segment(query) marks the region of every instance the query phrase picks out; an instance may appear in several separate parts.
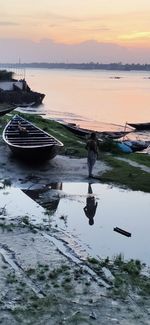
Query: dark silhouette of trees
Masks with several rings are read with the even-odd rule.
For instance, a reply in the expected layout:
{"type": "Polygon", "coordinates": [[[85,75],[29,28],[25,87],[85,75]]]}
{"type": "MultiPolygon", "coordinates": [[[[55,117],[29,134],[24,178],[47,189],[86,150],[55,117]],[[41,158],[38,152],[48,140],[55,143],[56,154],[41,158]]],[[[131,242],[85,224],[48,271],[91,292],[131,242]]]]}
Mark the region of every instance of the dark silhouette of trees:
{"type": "Polygon", "coordinates": [[[99,70],[126,71],[150,71],[150,64],[141,64],[137,63],[127,64],[122,64],[121,62],[117,63],[110,63],[106,64],[102,63],[93,63],[95,62],[85,63],[59,63],[37,62],[33,62],[31,63],[26,63],[6,64],[8,63],[2,64],[1,62],[1,66],[5,66],[5,68],[7,64],[7,69],[9,69],[9,67],[14,68],[37,68],[56,69],[72,69],[91,70],[99,70]]]}

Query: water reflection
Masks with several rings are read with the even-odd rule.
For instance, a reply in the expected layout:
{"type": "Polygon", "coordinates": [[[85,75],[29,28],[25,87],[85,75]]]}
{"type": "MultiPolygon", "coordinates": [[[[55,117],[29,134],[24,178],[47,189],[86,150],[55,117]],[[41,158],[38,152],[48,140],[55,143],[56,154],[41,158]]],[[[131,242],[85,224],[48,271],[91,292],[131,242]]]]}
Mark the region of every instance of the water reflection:
{"type": "Polygon", "coordinates": [[[25,191],[32,199],[32,200],[18,189],[9,187],[4,188],[3,183],[0,186],[0,217],[4,218],[7,213],[7,218],[20,218],[26,214],[34,224],[50,224],[52,228],[57,226],[57,229],[67,235],[79,245],[74,247],[75,253],[78,249],[78,254],[83,251],[91,256],[103,258],[107,257],[112,258],[120,254],[124,256],[125,260],[132,258],[140,260],[150,265],[149,244],[149,238],[150,220],[149,216],[150,200],[150,194],[137,191],[131,191],[109,186],[105,184],[95,183],[90,184],[86,183],[59,183],[51,184],[40,191],[39,188],[25,191]],[[84,208],[89,207],[89,201],[86,199],[94,197],[90,202],[90,206],[94,206],[92,218],[93,227],[89,226],[89,217],[85,213],[84,208]],[[118,227],[118,229],[129,231],[132,236],[128,237],[114,231],[114,227],[118,227]],[[47,209],[50,217],[46,219],[45,210],[39,204],[47,209]],[[39,205],[33,202],[33,198],[39,205]]]}
{"type": "Polygon", "coordinates": [[[41,206],[47,210],[49,215],[53,215],[57,209],[58,207],[59,201],[60,199],[58,193],[59,190],[62,190],[62,183],[50,183],[49,185],[43,188],[26,189],[22,190],[22,191],[41,206]]]}
{"type": "Polygon", "coordinates": [[[89,183],[63,183],[63,189],[57,209],[51,217],[51,226],[55,226],[57,223],[57,228],[66,231],[74,238],[87,253],[95,257],[106,258],[108,255],[111,259],[119,254],[123,255],[125,259],[138,259],[149,264],[150,266],[149,247],[149,238],[150,220],[149,216],[150,200],[150,194],[141,192],[122,189],[104,184],[96,183],[92,183],[92,193],[87,195],[87,188],[89,188],[89,183]],[[95,212],[93,227],[89,226],[89,222],[84,210],[85,202],[87,208],[87,198],[93,195],[98,203],[95,212]],[[124,236],[114,231],[114,226],[128,231],[133,235],[130,237],[124,236]],[[61,216],[67,216],[67,229],[61,216]]]}
{"type": "Polygon", "coordinates": [[[27,216],[41,220],[42,220],[44,211],[45,210],[38,205],[34,202],[35,201],[29,199],[20,189],[6,186],[2,187],[4,188],[0,188],[0,220],[2,220],[5,216],[5,220],[13,220],[21,218],[26,215],[27,216]]]}
{"type": "Polygon", "coordinates": [[[83,209],[86,216],[89,220],[89,225],[93,225],[94,223],[94,218],[96,211],[98,203],[99,202],[96,202],[95,196],[93,194],[91,183],[89,183],[88,186],[88,195],[86,201],[86,205],[83,209]]]}

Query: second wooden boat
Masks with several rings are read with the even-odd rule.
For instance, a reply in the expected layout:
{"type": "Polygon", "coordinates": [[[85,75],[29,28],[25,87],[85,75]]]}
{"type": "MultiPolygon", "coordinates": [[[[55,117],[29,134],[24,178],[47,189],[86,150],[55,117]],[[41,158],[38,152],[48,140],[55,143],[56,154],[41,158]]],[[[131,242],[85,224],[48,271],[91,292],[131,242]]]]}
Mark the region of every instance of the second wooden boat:
{"type": "Polygon", "coordinates": [[[46,159],[51,159],[55,157],[58,153],[59,149],[63,147],[63,143],[58,140],[54,137],[36,126],[30,122],[18,115],[15,115],[9,122],[6,126],[3,132],[3,139],[15,155],[26,160],[35,161],[46,159]]]}
{"type": "Polygon", "coordinates": [[[70,131],[75,134],[82,137],[86,137],[90,136],[91,133],[94,132],[96,133],[98,139],[102,139],[106,138],[113,139],[118,139],[125,136],[126,135],[132,132],[132,130],[126,131],[100,131],[100,132],[92,130],[81,128],[77,125],[74,123],[62,123],[61,121],[61,125],[62,125],[70,131]]]}
{"type": "Polygon", "coordinates": [[[145,122],[147,123],[127,123],[128,125],[136,129],[137,130],[150,130],[150,122],[145,122]]]}
{"type": "Polygon", "coordinates": [[[4,104],[0,103],[0,116],[4,116],[6,114],[10,112],[16,108],[16,106],[12,105],[4,104]]]}

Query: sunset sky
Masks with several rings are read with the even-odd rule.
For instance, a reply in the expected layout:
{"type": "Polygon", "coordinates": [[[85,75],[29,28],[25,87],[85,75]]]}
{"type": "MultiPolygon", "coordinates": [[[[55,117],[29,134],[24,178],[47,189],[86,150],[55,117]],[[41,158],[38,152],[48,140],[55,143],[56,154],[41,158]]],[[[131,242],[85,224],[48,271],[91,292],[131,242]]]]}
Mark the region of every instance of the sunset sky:
{"type": "Polygon", "coordinates": [[[0,0],[0,40],[7,40],[14,39],[31,41],[37,43],[44,39],[53,41],[54,43],[75,44],[93,40],[99,43],[115,44],[127,48],[137,48],[146,51],[150,49],[150,0],[63,0],[28,0],[24,1],[18,0],[0,0]]]}

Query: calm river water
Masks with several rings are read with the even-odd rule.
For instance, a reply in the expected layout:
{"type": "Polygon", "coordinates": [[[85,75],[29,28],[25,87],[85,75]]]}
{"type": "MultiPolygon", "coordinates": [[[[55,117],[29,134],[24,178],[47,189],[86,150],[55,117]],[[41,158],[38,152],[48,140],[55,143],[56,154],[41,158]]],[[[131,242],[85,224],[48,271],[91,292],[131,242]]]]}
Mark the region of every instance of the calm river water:
{"type": "Polygon", "coordinates": [[[90,125],[96,129],[111,129],[115,127],[111,124],[125,125],[125,122],[150,122],[150,72],[130,72],[108,71],[96,71],[68,70],[46,69],[26,69],[26,79],[29,85],[32,89],[46,94],[42,105],[35,110],[44,113],[47,117],[69,121],[77,122],[81,126],[85,127],[90,125]]]}

